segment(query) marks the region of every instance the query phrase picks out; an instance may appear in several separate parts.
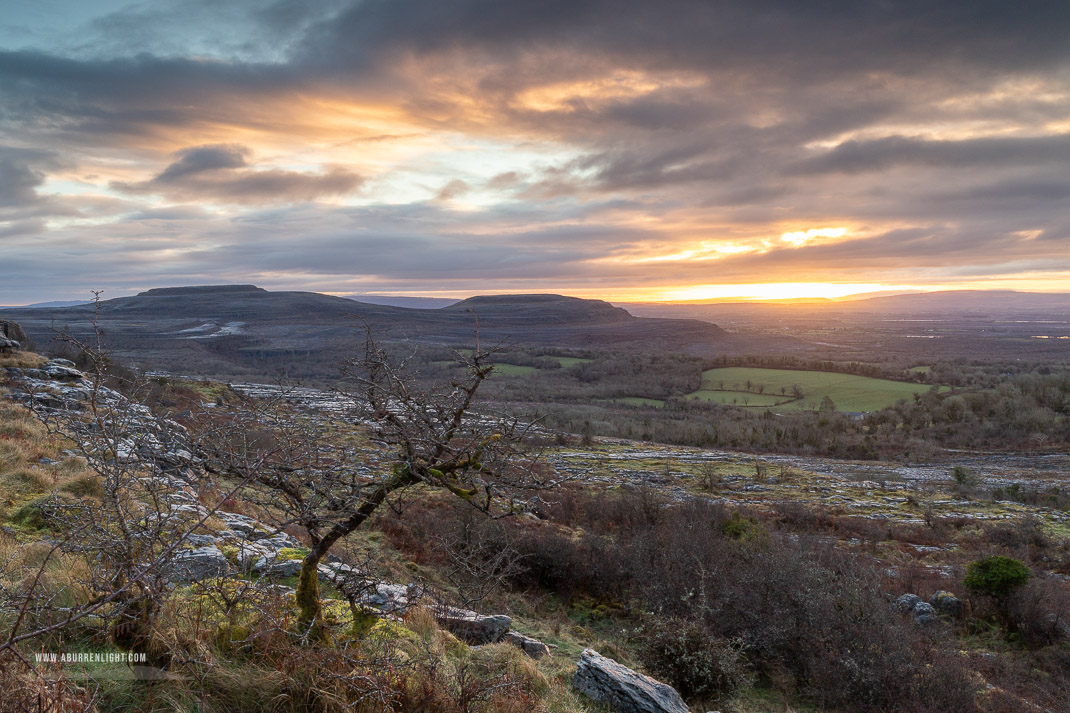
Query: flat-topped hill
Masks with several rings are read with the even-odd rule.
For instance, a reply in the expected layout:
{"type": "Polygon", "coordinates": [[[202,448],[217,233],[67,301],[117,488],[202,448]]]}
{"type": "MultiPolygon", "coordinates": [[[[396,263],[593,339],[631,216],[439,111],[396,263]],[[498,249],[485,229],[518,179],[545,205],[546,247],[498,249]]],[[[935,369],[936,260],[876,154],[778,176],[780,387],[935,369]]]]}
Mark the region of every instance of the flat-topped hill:
{"type": "MultiPolygon", "coordinates": [[[[441,309],[419,309],[371,304],[313,292],[269,291],[250,285],[155,288],[133,296],[101,301],[97,306],[99,323],[104,330],[107,345],[122,355],[151,367],[174,370],[187,363],[186,371],[219,372],[203,363],[223,361],[243,364],[262,371],[289,359],[339,361],[361,342],[366,324],[379,339],[462,346],[473,344],[477,328],[481,339],[520,345],[618,349],[634,351],[680,351],[709,354],[801,349],[804,345],[789,338],[744,337],[727,333],[715,324],[691,319],[639,318],[604,301],[546,294],[479,296],[441,309]]],[[[61,308],[0,311],[0,315],[17,319],[40,345],[49,342],[54,327],[87,335],[94,305],[61,308]]]]}
{"type": "Polygon", "coordinates": [[[265,289],[249,284],[242,285],[216,285],[158,288],[153,288],[138,294],[137,297],[174,296],[205,294],[265,293],[268,293],[265,289]]]}

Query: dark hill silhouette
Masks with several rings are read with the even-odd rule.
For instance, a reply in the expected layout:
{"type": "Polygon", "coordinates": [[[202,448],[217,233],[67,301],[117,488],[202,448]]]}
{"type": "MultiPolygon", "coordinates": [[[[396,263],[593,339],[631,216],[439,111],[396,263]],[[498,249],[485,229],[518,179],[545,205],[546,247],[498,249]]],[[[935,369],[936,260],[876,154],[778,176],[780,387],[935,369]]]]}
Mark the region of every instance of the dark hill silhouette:
{"type": "MultiPolygon", "coordinates": [[[[287,363],[299,360],[307,367],[314,362],[332,370],[360,344],[365,323],[381,339],[464,346],[474,343],[477,318],[481,340],[522,345],[650,351],[681,351],[711,355],[742,352],[797,351],[806,345],[790,338],[741,336],[727,333],[715,324],[693,319],[639,318],[606,302],[555,295],[503,295],[474,297],[441,309],[417,309],[364,303],[317,293],[269,291],[250,285],[156,288],[139,294],[100,302],[98,315],[107,346],[121,356],[152,368],[193,373],[225,373],[236,365],[255,374],[287,369],[287,363]]],[[[51,309],[4,310],[2,314],[17,320],[40,345],[50,340],[52,325],[82,335],[88,334],[93,305],[51,309]]]]}

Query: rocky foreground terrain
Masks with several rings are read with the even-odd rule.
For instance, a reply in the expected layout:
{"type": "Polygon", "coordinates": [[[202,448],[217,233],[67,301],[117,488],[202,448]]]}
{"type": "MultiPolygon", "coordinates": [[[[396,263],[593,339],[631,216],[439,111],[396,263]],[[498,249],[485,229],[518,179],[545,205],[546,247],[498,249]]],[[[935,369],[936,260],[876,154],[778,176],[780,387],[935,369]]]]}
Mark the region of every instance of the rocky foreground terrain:
{"type": "MultiPolygon", "coordinates": [[[[202,505],[199,489],[205,478],[204,461],[180,424],[152,413],[148,408],[131,402],[121,394],[90,379],[67,359],[36,360],[34,366],[5,366],[0,381],[8,387],[3,397],[25,405],[46,422],[59,419],[70,425],[78,423],[80,414],[105,410],[118,419],[116,456],[158,484],[164,513],[209,523],[194,534],[187,534],[173,557],[166,564],[166,577],[172,588],[209,581],[255,582],[259,595],[285,599],[294,597],[295,589],[282,582],[293,580],[301,571],[302,543],[293,536],[236,511],[202,505]]],[[[324,607],[358,605],[364,614],[398,622],[413,607],[429,608],[438,624],[464,642],[474,647],[501,642],[510,643],[532,659],[553,656],[547,644],[511,629],[512,619],[506,614],[485,614],[444,604],[417,582],[401,583],[383,581],[332,556],[317,568],[321,583],[344,598],[325,600],[324,607]]],[[[577,662],[574,687],[590,699],[606,703],[625,713],[682,713],[689,710],[675,689],[587,649],[577,662]]],[[[306,391],[304,405],[327,397],[323,392],[306,391]]],[[[91,457],[84,449],[64,451],[69,458],[91,457]]],[[[10,339],[0,345],[9,353],[20,347],[18,342],[10,339]]],[[[41,466],[52,466],[57,461],[42,458],[41,466]]]]}
{"type": "MultiPolygon", "coordinates": [[[[555,528],[567,498],[629,493],[643,507],[686,510],[693,503],[721,504],[735,514],[719,526],[743,542],[776,525],[778,542],[806,541],[879,564],[885,605],[906,627],[924,637],[946,637],[954,627],[976,627],[975,601],[963,597],[961,581],[982,537],[1032,548],[1035,576],[1060,587],[1070,580],[1068,512],[1056,495],[1066,488],[1068,457],[954,453],[928,463],[859,462],[797,456],[771,456],[544,433],[546,462],[559,474],[571,478],[570,495],[544,495],[528,500],[520,521],[555,528]]],[[[122,468],[152,483],[157,517],[191,524],[162,568],[167,590],[180,599],[208,586],[224,592],[243,587],[257,608],[288,607],[306,550],[300,532],[272,526],[232,498],[213,501],[204,495],[212,476],[209,460],[183,425],[95,382],[68,360],[40,358],[6,343],[7,360],[1,375],[6,400],[28,408],[45,424],[64,424],[74,445],[29,465],[34,472],[58,472],[76,462],[93,459],[94,428],[79,426],[89,414],[111,413],[109,469],[122,468]]],[[[506,645],[533,661],[549,661],[574,702],[554,710],[607,710],[682,713],[691,710],[674,688],[619,662],[628,655],[606,638],[616,619],[594,628],[608,604],[596,606],[586,626],[571,626],[567,639],[539,619],[523,599],[496,599],[500,607],[480,612],[450,604],[442,589],[420,578],[383,577],[349,556],[328,558],[317,569],[326,612],[340,612],[352,607],[384,626],[406,627],[414,612],[429,611],[436,625],[469,650],[506,645]],[[519,618],[503,604],[519,604],[519,618]]],[[[286,402],[295,415],[328,432],[352,404],[331,392],[249,383],[210,386],[218,391],[286,402]]],[[[961,639],[962,654],[982,668],[1017,654],[1001,651],[993,639],[977,639],[961,639]]],[[[1025,706],[1027,691],[1014,691],[994,673],[985,669],[978,681],[1025,706]]],[[[1042,614],[1041,628],[1054,631],[1060,651],[1070,639],[1070,627],[1060,614],[1042,614]]],[[[383,465],[385,455],[373,440],[362,443],[369,474],[383,465]]],[[[16,540],[43,536],[19,523],[5,533],[16,540]]],[[[726,708],[746,713],[766,709],[738,698],[726,708]]],[[[199,407],[209,414],[217,405],[206,397],[199,407]]],[[[1059,710],[1051,705],[1027,705],[1030,710],[1059,710]]]]}

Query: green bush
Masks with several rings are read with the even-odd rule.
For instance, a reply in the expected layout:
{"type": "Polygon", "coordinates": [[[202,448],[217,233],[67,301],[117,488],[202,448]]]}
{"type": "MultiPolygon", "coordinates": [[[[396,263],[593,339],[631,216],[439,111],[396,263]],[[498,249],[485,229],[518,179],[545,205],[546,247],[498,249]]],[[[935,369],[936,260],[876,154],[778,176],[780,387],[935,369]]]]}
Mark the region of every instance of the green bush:
{"type": "Polygon", "coordinates": [[[973,562],[968,565],[964,583],[967,589],[976,594],[993,597],[998,600],[1005,600],[1010,593],[1027,582],[1031,574],[1027,566],[1019,560],[1003,556],[990,556],[973,562]]]}

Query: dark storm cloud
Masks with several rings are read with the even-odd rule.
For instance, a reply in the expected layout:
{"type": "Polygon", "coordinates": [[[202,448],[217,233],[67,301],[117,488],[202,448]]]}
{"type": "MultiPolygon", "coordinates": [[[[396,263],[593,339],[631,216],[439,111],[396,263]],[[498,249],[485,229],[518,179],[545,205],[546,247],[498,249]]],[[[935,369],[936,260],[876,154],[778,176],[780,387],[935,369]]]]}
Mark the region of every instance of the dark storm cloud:
{"type": "Polygon", "coordinates": [[[102,141],[120,147],[133,138],[145,138],[166,129],[179,129],[208,120],[236,121],[243,102],[264,100],[293,89],[300,80],[286,67],[180,58],[161,58],[146,54],[117,58],[72,59],[34,51],[0,51],[0,125],[15,133],[38,141],[53,140],[94,144],[102,141]]]}
{"type": "Polygon", "coordinates": [[[988,67],[1023,69],[1064,61],[1070,30],[1070,5],[1055,1],[1016,5],[996,0],[902,0],[898,2],[835,0],[820,2],[730,0],[714,3],[703,0],[666,0],[655,4],[642,0],[551,0],[544,2],[501,3],[496,0],[466,0],[444,3],[433,0],[364,0],[338,16],[315,26],[302,46],[302,60],[324,67],[369,68],[403,54],[430,54],[460,47],[512,55],[549,46],[610,54],[626,66],[635,64],[754,69],[764,68],[793,77],[818,71],[826,77],[862,73],[878,68],[907,72],[929,69],[933,61],[969,62],[988,67]]]}
{"type": "Polygon", "coordinates": [[[332,168],[321,174],[315,174],[273,169],[259,170],[245,170],[249,165],[246,157],[252,153],[248,148],[235,144],[188,147],[175,153],[173,162],[151,180],[138,183],[113,182],[112,189],[133,194],[159,194],[181,200],[199,199],[211,202],[253,203],[306,201],[350,193],[358,189],[364,180],[358,175],[342,168],[332,168]]]}

